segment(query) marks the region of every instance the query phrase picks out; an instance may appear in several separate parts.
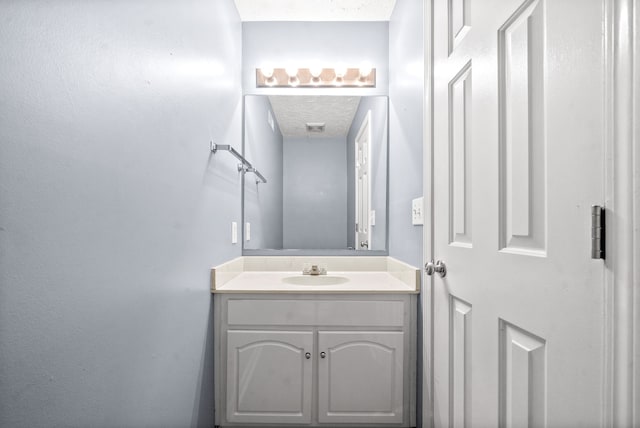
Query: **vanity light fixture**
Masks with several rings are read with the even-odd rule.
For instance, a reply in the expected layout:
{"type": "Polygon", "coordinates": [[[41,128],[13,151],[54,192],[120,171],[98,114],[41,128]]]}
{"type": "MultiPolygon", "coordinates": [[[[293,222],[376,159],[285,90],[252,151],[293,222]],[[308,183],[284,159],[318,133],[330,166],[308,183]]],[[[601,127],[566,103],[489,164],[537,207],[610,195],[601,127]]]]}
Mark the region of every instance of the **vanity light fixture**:
{"type": "Polygon", "coordinates": [[[360,77],[359,75],[360,80],[364,80],[370,75],[372,71],[372,67],[367,65],[363,66],[362,65],[359,69],[360,77]]]}
{"type": "Polygon", "coordinates": [[[315,85],[317,86],[320,82],[320,78],[323,71],[323,68],[319,67],[313,67],[308,69],[311,76],[311,82],[315,85]]]}
{"type": "Polygon", "coordinates": [[[285,71],[290,78],[295,77],[297,77],[298,71],[298,69],[297,68],[289,67],[285,69],[285,71]]]}
{"type": "Polygon", "coordinates": [[[267,67],[263,67],[259,69],[261,73],[264,77],[264,81],[266,86],[272,86],[276,83],[276,79],[274,77],[274,69],[272,68],[267,67]]]}
{"type": "Polygon", "coordinates": [[[342,66],[341,66],[334,68],[335,78],[335,85],[338,86],[342,86],[344,82],[344,78],[347,72],[347,68],[342,66]]]}
{"type": "Polygon", "coordinates": [[[343,78],[347,73],[347,68],[342,66],[338,67],[337,66],[334,70],[336,77],[343,78]]]}
{"type": "Polygon", "coordinates": [[[293,87],[298,86],[299,82],[300,82],[298,78],[298,69],[294,67],[288,67],[284,70],[288,76],[288,81],[289,85],[293,87]]]}
{"type": "Polygon", "coordinates": [[[376,87],[376,69],[369,66],[364,66],[357,68],[340,67],[330,68],[325,68],[314,66],[310,68],[297,68],[293,67],[279,68],[262,67],[256,69],[256,87],[261,88],[267,87],[290,88],[296,87],[311,88],[325,88],[348,87],[372,88],[376,87]]]}

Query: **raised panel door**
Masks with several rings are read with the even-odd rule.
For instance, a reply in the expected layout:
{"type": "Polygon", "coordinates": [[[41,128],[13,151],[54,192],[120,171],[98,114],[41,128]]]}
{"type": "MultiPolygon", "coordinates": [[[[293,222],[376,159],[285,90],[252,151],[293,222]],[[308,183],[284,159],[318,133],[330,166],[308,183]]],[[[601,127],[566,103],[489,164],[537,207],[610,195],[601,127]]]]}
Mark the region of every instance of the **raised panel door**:
{"type": "Polygon", "coordinates": [[[227,419],[231,422],[251,423],[304,424],[311,422],[313,334],[311,331],[259,331],[229,330],[227,334],[227,419]]]}
{"type": "Polygon", "coordinates": [[[433,355],[434,419],[436,427],[584,427],[601,425],[603,404],[603,262],[590,259],[590,205],[603,203],[604,82],[605,54],[603,2],[598,0],[434,0],[433,9],[433,165],[433,223],[433,258],[447,263],[446,277],[433,276],[433,355]]]}
{"type": "Polygon", "coordinates": [[[338,331],[319,331],[318,336],[318,389],[319,393],[318,402],[319,411],[318,418],[319,423],[403,423],[403,380],[404,336],[403,332],[360,332],[338,331]]]}

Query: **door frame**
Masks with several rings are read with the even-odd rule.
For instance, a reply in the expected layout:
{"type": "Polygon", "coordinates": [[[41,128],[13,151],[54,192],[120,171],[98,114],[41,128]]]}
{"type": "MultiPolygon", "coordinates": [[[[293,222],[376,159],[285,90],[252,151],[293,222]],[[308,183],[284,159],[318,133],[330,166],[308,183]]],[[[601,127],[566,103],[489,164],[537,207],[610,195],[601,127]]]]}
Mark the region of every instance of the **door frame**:
{"type": "Polygon", "coordinates": [[[367,176],[368,186],[367,184],[368,212],[366,213],[367,223],[367,250],[371,250],[372,246],[371,215],[372,191],[371,187],[371,164],[372,142],[371,117],[372,115],[371,110],[368,110],[360,125],[354,141],[355,153],[355,211],[355,221],[356,225],[355,232],[355,247],[357,250],[361,250],[359,243],[359,234],[358,230],[359,226],[358,219],[359,208],[358,175],[358,148],[359,140],[366,131],[367,137],[367,176]]]}
{"type": "Polygon", "coordinates": [[[604,111],[606,128],[604,147],[605,186],[606,230],[606,253],[604,286],[605,300],[605,322],[603,334],[605,345],[605,366],[603,383],[604,405],[602,426],[640,426],[640,309],[640,121],[640,28],[640,8],[634,0],[603,0],[606,20],[605,25],[605,101],[604,111]]]}
{"type": "MultiPolygon", "coordinates": [[[[425,0],[423,9],[424,29],[423,33],[424,59],[423,126],[423,210],[424,217],[423,236],[423,267],[429,261],[434,259],[434,221],[433,152],[434,148],[433,127],[433,95],[434,91],[433,82],[433,6],[434,0],[425,0]]],[[[433,330],[434,312],[432,304],[434,297],[433,289],[434,285],[434,278],[425,274],[422,268],[422,279],[421,305],[423,309],[422,324],[422,370],[421,389],[422,393],[421,402],[421,418],[423,427],[434,427],[434,379],[433,356],[434,334],[433,330]]]]}
{"type": "MultiPolygon", "coordinates": [[[[605,173],[603,179],[607,230],[605,271],[603,280],[604,306],[603,311],[604,375],[601,383],[603,397],[602,426],[640,426],[640,6],[633,0],[602,0],[605,17],[604,35],[605,65],[605,104],[602,109],[605,119],[605,134],[602,146],[605,173]]],[[[425,91],[423,99],[423,184],[425,223],[423,234],[424,263],[434,259],[433,162],[433,0],[426,0],[424,10],[424,73],[425,91]]],[[[423,273],[422,306],[424,310],[423,323],[422,382],[422,427],[434,427],[433,351],[433,296],[434,278],[423,273]]]]}

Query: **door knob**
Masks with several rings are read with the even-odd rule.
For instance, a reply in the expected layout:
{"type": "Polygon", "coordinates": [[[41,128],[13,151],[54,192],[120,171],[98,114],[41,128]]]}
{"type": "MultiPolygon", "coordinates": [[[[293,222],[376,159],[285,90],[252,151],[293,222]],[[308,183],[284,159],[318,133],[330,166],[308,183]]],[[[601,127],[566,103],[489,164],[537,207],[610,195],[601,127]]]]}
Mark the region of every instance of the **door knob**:
{"type": "Polygon", "coordinates": [[[438,260],[435,265],[434,270],[443,278],[446,276],[447,272],[446,266],[444,262],[440,260],[438,260]]]}
{"type": "Polygon", "coordinates": [[[425,270],[426,274],[430,276],[434,274],[434,272],[438,273],[441,277],[445,278],[447,271],[446,266],[444,262],[440,260],[434,263],[433,261],[428,262],[425,266],[425,270]]]}
{"type": "Polygon", "coordinates": [[[310,352],[306,352],[305,354],[305,358],[308,359],[312,358],[311,357],[311,353],[310,352]]]}
{"type": "Polygon", "coordinates": [[[321,352],[320,354],[321,358],[326,358],[326,354],[325,352],[321,352]]]}
{"type": "Polygon", "coordinates": [[[432,276],[435,271],[435,266],[433,262],[434,261],[429,261],[429,262],[425,264],[425,271],[428,276],[432,276]]]}

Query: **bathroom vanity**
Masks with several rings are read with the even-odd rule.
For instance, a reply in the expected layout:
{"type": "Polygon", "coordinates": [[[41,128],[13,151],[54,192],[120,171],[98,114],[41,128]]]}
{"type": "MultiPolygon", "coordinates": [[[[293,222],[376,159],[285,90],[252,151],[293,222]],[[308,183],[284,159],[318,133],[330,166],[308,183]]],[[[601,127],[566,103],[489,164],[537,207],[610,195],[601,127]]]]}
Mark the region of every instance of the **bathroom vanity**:
{"type": "Polygon", "coordinates": [[[416,387],[416,307],[420,284],[420,272],[415,268],[388,257],[241,257],[212,270],[212,290],[214,294],[216,426],[254,426],[258,424],[277,426],[320,426],[343,427],[388,426],[415,427],[416,387]],[[320,266],[328,271],[326,275],[301,275],[310,266],[320,266]]]}

